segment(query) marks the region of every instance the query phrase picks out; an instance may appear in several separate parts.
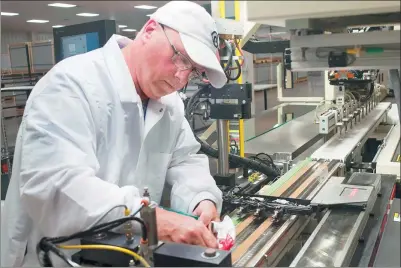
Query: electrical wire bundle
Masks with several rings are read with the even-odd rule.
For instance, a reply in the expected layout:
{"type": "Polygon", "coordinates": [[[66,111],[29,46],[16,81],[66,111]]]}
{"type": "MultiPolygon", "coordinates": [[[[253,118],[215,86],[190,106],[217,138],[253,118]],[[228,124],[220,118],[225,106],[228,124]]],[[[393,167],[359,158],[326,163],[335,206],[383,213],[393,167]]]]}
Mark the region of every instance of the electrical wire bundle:
{"type": "Polygon", "coordinates": [[[231,210],[236,209],[240,209],[236,212],[242,217],[251,214],[251,213],[259,217],[265,218],[272,215],[273,222],[280,222],[284,215],[310,215],[318,211],[319,207],[308,204],[304,204],[291,201],[287,200],[290,198],[284,198],[269,196],[265,196],[264,195],[262,199],[259,195],[252,195],[236,194],[232,191],[223,196],[223,201],[231,210]]]}
{"type": "MultiPolygon", "coordinates": [[[[256,160],[247,158],[243,158],[234,154],[230,154],[228,155],[229,161],[230,163],[236,166],[243,166],[243,167],[251,169],[255,171],[258,171],[264,174],[270,178],[275,178],[280,175],[279,174],[275,169],[260,160],[260,159],[256,160]]],[[[200,151],[201,152],[209,156],[214,158],[218,158],[219,152],[219,150],[215,149],[201,140],[200,138],[195,135],[196,140],[201,144],[201,148],[200,151]]]]}
{"type": "Polygon", "coordinates": [[[254,156],[250,156],[249,158],[259,160],[265,163],[267,164],[265,165],[271,166],[279,175],[280,173],[280,169],[275,165],[273,160],[271,156],[269,154],[263,153],[259,153],[254,156]]]}
{"type": "Polygon", "coordinates": [[[238,59],[234,60],[236,67],[232,67],[233,57],[236,48],[239,51],[241,56],[243,56],[243,53],[239,46],[239,42],[236,39],[231,42],[226,40],[224,40],[225,48],[227,49],[227,53],[228,57],[226,65],[222,67],[227,78],[227,83],[230,81],[234,81],[238,80],[242,73],[241,67],[243,66],[244,62],[243,60],[240,64],[238,59]],[[230,72],[234,71],[236,69],[237,73],[234,77],[230,76],[233,74],[230,72]]]}
{"type": "MultiPolygon", "coordinates": [[[[185,103],[185,117],[187,118],[188,122],[192,123],[192,128],[194,132],[197,132],[203,129],[195,129],[195,124],[194,119],[195,121],[195,115],[202,116],[203,118],[201,119],[205,120],[209,119],[208,113],[211,102],[207,99],[203,100],[200,100],[200,96],[204,91],[207,88],[202,85],[208,85],[206,84],[196,84],[201,87],[189,98],[185,100],[184,105],[185,103]],[[205,105],[205,109],[203,109],[203,113],[198,112],[201,105],[205,105]]],[[[204,122],[204,127],[208,126],[204,122]]]]}
{"type": "Polygon", "coordinates": [[[130,215],[130,212],[128,208],[125,209],[125,214],[126,216],[106,223],[100,224],[83,231],[67,236],[55,237],[53,238],[45,237],[41,239],[36,248],[36,252],[38,257],[39,263],[44,267],[54,267],[49,255],[49,251],[55,254],[65,262],[70,267],[79,267],[79,265],[74,262],[65,255],[60,249],[90,249],[107,250],[118,251],[129,255],[146,267],[150,267],[150,266],[143,257],[136,253],[127,249],[121,247],[108,245],[58,245],[60,244],[75,239],[80,239],[98,234],[111,230],[131,221],[140,222],[142,234],[142,239],[141,243],[147,243],[147,229],[144,221],[136,216],[147,203],[144,199],[140,208],[135,212],[130,215]]]}

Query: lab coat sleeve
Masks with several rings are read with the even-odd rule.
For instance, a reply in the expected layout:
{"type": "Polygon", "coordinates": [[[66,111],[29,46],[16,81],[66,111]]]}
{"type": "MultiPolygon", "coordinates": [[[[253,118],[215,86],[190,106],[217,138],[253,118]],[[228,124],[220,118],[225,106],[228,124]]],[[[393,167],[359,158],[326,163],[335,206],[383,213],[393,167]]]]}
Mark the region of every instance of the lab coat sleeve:
{"type": "Polygon", "coordinates": [[[206,155],[196,153],[200,150],[200,145],[196,140],[187,120],[184,118],[172,157],[170,167],[167,172],[167,182],[172,186],[171,195],[171,207],[176,210],[186,212],[191,214],[197,205],[204,200],[212,200],[216,205],[218,213],[220,213],[222,208],[222,193],[218,187],[210,173],[208,158],[206,155]]]}
{"type": "MultiPolygon", "coordinates": [[[[21,126],[22,141],[20,194],[23,207],[45,236],[57,236],[68,235],[89,228],[111,208],[117,205],[125,205],[133,211],[140,207],[140,196],[137,188],[132,186],[120,187],[114,184],[103,180],[96,176],[100,166],[96,156],[97,144],[95,122],[92,115],[93,109],[88,103],[84,94],[80,87],[83,81],[76,81],[59,71],[52,71],[56,72],[39,82],[27,107],[21,126]]],[[[112,211],[102,222],[108,221],[123,217],[123,208],[119,208],[112,211]]]]}

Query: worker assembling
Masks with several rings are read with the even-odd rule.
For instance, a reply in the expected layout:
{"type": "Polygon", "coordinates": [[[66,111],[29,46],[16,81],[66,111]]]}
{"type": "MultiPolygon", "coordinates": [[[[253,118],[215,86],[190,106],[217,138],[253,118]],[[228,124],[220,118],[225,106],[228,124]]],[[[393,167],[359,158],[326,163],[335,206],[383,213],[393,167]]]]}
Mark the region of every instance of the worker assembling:
{"type": "Polygon", "coordinates": [[[44,1],[3,1],[1,16],[2,27],[1,214],[1,267],[351,267],[400,267],[400,238],[400,159],[400,1],[377,1],[341,5],[316,5],[315,1],[302,1],[302,8],[289,1],[190,1],[141,2],[90,1],[61,3],[44,1]],[[38,6],[46,10],[39,17],[38,6]]]}
{"type": "Polygon", "coordinates": [[[148,187],[153,202],[160,203],[166,185],[171,186],[171,209],[199,217],[199,220],[160,208],[156,210],[158,235],[161,240],[200,245],[213,248],[218,248],[216,238],[208,228],[210,221],[218,221],[222,205],[222,195],[210,173],[207,156],[197,153],[200,147],[184,115],[184,104],[176,92],[193,79],[201,78],[204,72],[213,87],[220,88],[226,83],[226,77],[218,59],[219,40],[215,22],[203,7],[193,2],[173,1],[158,9],[150,18],[133,40],[114,34],[103,47],[90,52],[65,59],[53,67],[35,86],[27,103],[16,143],[12,175],[2,217],[1,236],[1,263],[2,267],[19,266],[37,266],[36,245],[43,236],[56,237],[82,231],[96,224],[119,218],[123,215],[123,207],[119,207],[108,212],[111,208],[124,205],[134,212],[140,205],[144,187],[148,187]]]}

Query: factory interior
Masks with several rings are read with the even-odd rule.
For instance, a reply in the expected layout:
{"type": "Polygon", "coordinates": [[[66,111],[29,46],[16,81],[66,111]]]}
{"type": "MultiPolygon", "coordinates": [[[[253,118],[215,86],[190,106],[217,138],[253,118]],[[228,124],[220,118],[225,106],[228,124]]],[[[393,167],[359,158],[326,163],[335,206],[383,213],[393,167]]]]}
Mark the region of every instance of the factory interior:
{"type": "MultiPolygon", "coordinates": [[[[200,153],[208,156],[211,175],[222,192],[223,202],[220,220],[229,219],[233,226],[231,247],[212,249],[196,245],[176,244],[158,240],[154,235],[156,219],[151,206],[144,203],[141,214],[146,227],[143,232],[128,239],[128,233],[120,234],[110,231],[117,226],[92,229],[79,237],[82,248],[66,261],[64,255],[59,255],[69,266],[166,267],[215,266],[232,267],[400,267],[400,168],[400,1],[349,1],[342,3],[334,1],[219,1],[193,1],[204,7],[216,22],[220,45],[219,58],[228,82],[221,88],[214,88],[205,80],[191,81],[178,92],[184,104],[185,116],[200,146],[200,153]]],[[[14,149],[26,102],[35,86],[56,64],[67,58],[101,48],[114,33],[133,39],[152,14],[169,1],[66,1],[59,3],[48,1],[1,1],[1,204],[2,212],[13,170],[14,149]]],[[[44,239],[38,247],[45,256],[49,252],[68,252],[61,245],[69,240],[61,238],[44,239]]],[[[120,220],[120,225],[133,221],[132,216],[120,220]]]]}

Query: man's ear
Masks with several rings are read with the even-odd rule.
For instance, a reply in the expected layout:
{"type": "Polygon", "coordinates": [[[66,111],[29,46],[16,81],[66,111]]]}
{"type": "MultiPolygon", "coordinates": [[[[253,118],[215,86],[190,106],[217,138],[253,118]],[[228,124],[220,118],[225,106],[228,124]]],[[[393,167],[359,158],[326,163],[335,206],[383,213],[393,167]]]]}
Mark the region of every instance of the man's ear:
{"type": "Polygon", "coordinates": [[[141,38],[143,42],[146,42],[151,39],[153,35],[156,31],[159,24],[155,20],[151,19],[143,26],[141,33],[141,38]]]}

